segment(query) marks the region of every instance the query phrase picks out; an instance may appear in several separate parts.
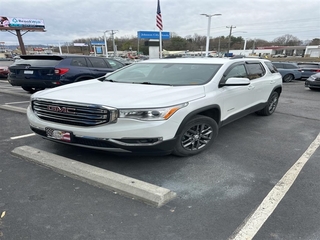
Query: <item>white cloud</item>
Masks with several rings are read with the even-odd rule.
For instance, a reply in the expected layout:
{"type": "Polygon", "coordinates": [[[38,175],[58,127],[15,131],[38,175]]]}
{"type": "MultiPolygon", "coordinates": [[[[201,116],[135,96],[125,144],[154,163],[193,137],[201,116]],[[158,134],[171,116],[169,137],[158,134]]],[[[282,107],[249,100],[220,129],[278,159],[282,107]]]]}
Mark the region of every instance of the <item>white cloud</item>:
{"type": "MultiPolygon", "coordinates": [[[[304,2],[293,0],[178,0],[160,0],[164,31],[173,32],[182,37],[196,34],[206,36],[208,19],[200,14],[205,13],[210,14],[219,13],[223,15],[211,18],[211,37],[226,36],[230,33],[226,26],[237,26],[233,30],[233,35],[249,38],[258,38],[270,41],[277,37],[290,34],[302,40],[320,38],[320,0],[304,0],[304,2]]],[[[22,36],[25,44],[56,44],[60,42],[71,42],[78,38],[98,37],[103,35],[104,30],[117,30],[116,37],[128,37],[137,36],[137,31],[157,31],[155,23],[157,0],[94,0],[90,1],[68,0],[0,0],[0,16],[43,19],[46,27],[46,33],[29,32],[22,36]]],[[[18,40],[14,35],[7,32],[0,32],[0,41],[9,44],[17,44],[18,40]]]]}

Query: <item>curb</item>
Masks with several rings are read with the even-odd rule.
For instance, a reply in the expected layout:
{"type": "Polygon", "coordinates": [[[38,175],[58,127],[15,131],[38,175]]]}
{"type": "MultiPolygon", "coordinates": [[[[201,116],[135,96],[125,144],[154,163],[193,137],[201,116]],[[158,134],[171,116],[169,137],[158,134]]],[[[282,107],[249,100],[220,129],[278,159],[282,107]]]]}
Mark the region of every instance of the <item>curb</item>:
{"type": "Polygon", "coordinates": [[[164,188],[138,180],[106,170],[86,164],[37,149],[27,146],[16,147],[12,152],[13,154],[49,168],[59,173],[78,180],[85,182],[94,186],[109,190],[113,192],[145,203],[159,208],[176,197],[176,193],[164,188]]]}

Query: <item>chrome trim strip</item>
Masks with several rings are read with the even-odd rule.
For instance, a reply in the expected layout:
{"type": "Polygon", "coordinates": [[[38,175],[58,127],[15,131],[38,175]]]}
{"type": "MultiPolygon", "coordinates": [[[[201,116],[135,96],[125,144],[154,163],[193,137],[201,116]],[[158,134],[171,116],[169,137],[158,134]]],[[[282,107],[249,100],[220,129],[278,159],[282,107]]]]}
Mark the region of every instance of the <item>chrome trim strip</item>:
{"type": "Polygon", "coordinates": [[[72,143],[67,142],[58,140],[52,138],[41,136],[42,137],[46,139],[54,142],[61,143],[74,146],[89,148],[91,149],[102,150],[113,152],[131,153],[132,152],[124,149],[118,148],[114,148],[98,147],[88,145],[84,145],[80,144],[72,143]]]}

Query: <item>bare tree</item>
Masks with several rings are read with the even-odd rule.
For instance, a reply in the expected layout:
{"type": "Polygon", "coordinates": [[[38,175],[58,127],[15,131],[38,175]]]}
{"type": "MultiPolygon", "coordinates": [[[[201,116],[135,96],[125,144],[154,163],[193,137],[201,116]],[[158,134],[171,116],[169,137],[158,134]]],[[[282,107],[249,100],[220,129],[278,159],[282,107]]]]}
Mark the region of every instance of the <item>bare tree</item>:
{"type": "Polygon", "coordinates": [[[272,41],[275,44],[273,45],[286,46],[298,46],[302,44],[302,41],[300,40],[296,37],[292,35],[288,34],[281,36],[277,38],[272,41]]]}

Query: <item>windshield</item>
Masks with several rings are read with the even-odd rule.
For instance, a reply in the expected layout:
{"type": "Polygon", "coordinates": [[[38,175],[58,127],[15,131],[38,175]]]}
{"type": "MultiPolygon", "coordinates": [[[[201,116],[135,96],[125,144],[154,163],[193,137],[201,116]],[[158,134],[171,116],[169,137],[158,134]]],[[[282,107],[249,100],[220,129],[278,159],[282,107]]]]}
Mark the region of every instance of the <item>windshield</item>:
{"type": "Polygon", "coordinates": [[[182,85],[201,85],[206,83],[211,80],[221,66],[221,64],[201,64],[179,63],[147,63],[136,63],[131,65],[116,72],[107,75],[105,79],[107,81],[117,82],[136,83],[146,84],[179,86],[182,85]]]}

